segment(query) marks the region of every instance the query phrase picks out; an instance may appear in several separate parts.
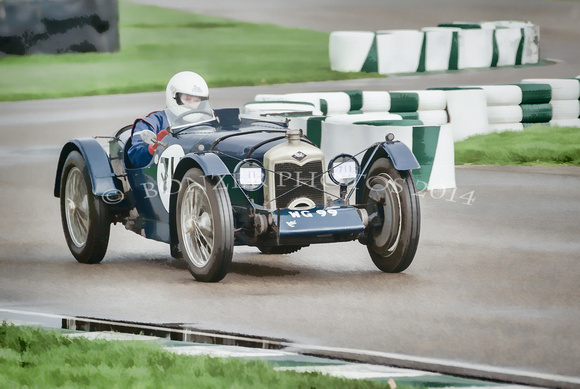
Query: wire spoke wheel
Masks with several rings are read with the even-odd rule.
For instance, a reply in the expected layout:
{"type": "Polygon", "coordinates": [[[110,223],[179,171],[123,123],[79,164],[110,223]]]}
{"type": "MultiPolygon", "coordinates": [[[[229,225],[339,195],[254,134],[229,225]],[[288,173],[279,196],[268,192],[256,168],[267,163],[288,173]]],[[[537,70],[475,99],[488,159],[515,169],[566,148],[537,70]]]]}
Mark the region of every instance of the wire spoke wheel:
{"type": "Polygon", "coordinates": [[[68,156],[63,166],[60,195],[61,199],[61,217],[66,241],[70,251],[77,260],[82,263],[99,263],[105,255],[108,244],[110,229],[110,220],[109,211],[103,200],[92,193],[91,180],[84,158],[79,152],[73,151],[68,156]]]}
{"type": "Polygon", "coordinates": [[[219,281],[225,277],[233,255],[234,230],[233,223],[233,213],[228,193],[221,181],[215,182],[204,176],[202,171],[198,169],[191,169],[185,175],[181,182],[181,186],[177,196],[176,216],[178,239],[185,259],[192,274],[198,281],[213,282],[219,281]]]}
{"type": "Polygon", "coordinates": [[[72,240],[76,246],[81,247],[86,243],[88,236],[89,215],[87,194],[86,185],[81,171],[76,166],[71,169],[65,185],[65,191],[64,193],[66,206],[65,211],[67,221],[66,225],[72,240]]]}
{"type": "Polygon", "coordinates": [[[420,229],[420,205],[413,177],[410,171],[397,171],[388,158],[379,158],[371,166],[363,189],[362,200],[370,217],[370,223],[367,233],[367,249],[375,265],[382,271],[394,273],[404,271],[413,261],[419,241],[420,229]]]}
{"type": "Polygon", "coordinates": [[[181,226],[186,236],[184,240],[185,248],[188,255],[197,267],[202,267],[208,264],[211,255],[214,241],[212,219],[212,212],[209,200],[202,186],[196,182],[192,182],[188,187],[183,199],[185,206],[181,210],[181,226]]]}

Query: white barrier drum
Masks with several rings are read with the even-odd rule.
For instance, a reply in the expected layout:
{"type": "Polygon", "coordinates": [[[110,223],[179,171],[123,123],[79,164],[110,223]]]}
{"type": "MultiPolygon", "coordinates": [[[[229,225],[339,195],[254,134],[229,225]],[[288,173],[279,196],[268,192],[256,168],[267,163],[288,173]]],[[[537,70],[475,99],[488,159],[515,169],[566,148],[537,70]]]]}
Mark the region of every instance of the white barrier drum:
{"type": "MultiPolygon", "coordinates": [[[[520,40],[518,49],[518,53],[521,57],[516,57],[516,65],[521,64],[538,63],[539,59],[539,33],[540,35],[539,27],[530,22],[509,20],[502,21],[489,22],[497,26],[496,37],[499,30],[504,28],[513,29],[519,29],[520,40]]],[[[498,38],[498,45],[500,45],[500,39],[498,38]]],[[[512,39],[517,40],[514,35],[512,39]]],[[[501,58],[501,50],[500,52],[500,60],[501,58]]]]}
{"type": "Polygon", "coordinates": [[[494,30],[490,28],[483,28],[479,29],[461,29],[458,33],[458,69],[477,68],[487,68],[491,67],[493,54],[493,34],[494,30]]]}
{"type": "Polygon", "coordinates": [[[456,90],[446,90],[448,111],[450,117],[449,121],[453,129],[453,138],[454,142],[463,140],[473,135],[484,134],[489,132],[487,112],[486,95],[484,91],[479,89],[456,89],[456,90]]]}
{"type": "Polygon", "coordinates": [[[518,62],[518,52],[522,43],[522,30],[519,28],[510,28],[498,27],[495,31],[495,35],[498,51],[498,57],[497,66],[513,66],[517,64],[521,64],[521,57],[518,62]]]}
{"type": "Polygon", "coordinates": [[[382,30],[377,32],[377,37],[378,72],[381,74],[404,73],[412,73],[416,72],[419,66],[424,35],[423,32],[416,30],[382,30]]]}
{"type": "MultiPolygon", "coordinates": [[[[432,168],[428,177],[427,186],[425,189],[429,190],[453,188],[456,188],[455,168],[454,153],[453,130],[450,124],[439,126],[439,132],[435,154],[432,164],[432,168]]],[[[416,152],[417,145],[415,143],[413,152],[416,152]]]]}
{"type": "Polygon", "coordinates": [[[366,31],[335,31],[330,34],[329,43],[329,53],[331,70],[342,72],[360,72],[368,56],[375,37],[375,33],[366,31]]]}
{"type": "Polygon", "coordinates": [[[425,27],[421,29],[425,34],[426,45],[425,46],[425,71],[439,71],[448,70],[452,51],[457,50],[457,46],[453,42],[453,34],[458,32],[460,28],[436,27],[425,27]]]}

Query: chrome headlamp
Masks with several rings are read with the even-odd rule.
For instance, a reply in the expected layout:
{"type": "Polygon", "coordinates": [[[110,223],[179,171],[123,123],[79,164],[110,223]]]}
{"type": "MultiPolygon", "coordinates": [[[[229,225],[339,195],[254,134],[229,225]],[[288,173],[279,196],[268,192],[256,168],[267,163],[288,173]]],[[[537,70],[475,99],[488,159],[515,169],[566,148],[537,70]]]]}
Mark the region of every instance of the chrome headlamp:
{"type": "Polygon", "coordinates": [[[335,157],[329,162],[328,171],[330,179],[336,184],[342,186],[347,186],[353,184],[357,179],[360,173],[360,165],[354,156],[347,154],[340,154],[335,157]]]}
{"type": "Polygon", "coordinates": [[[245,159],[237,164],[234,170],[234,179],[239,187],[246,191],[256,191],[262,187],[266,179],[265,168],[258,160],[252,159],[245,159]]]}

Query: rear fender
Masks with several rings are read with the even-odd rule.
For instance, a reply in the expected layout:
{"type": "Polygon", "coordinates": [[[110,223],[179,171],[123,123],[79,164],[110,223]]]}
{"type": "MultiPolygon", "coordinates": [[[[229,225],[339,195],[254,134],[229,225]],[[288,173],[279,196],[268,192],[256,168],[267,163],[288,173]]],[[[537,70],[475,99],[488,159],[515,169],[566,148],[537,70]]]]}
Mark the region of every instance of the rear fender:
{"type": "Polygon", "coordinates": [[[118,196],[122,196],[122,192],[118,187],[118,181],[111,166],[110,161],[105,151],[96,139],[92,138],[81,138],[71,140],[62,148],[58,163],[55,181],[54,193],[55,197],[60,197],[60,191],[62,175],[65,162],[69,154],[73,151],[78,151],[84,158],[91,179],[92,191],[94,195],[111,197],[118,196]]]}

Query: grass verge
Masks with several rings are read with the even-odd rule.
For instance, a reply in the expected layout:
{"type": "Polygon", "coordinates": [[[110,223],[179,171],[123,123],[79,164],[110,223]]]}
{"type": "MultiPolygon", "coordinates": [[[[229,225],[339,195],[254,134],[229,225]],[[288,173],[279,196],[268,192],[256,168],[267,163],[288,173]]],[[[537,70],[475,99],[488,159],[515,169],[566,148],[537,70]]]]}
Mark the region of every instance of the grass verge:
{"type": "Polygon", "coordinates": [[[552,166],[565,165],[580,165],[580,128],[572,127],[553,127],[538,125],[527,127],[522,131],[510,131],[474,136],[462,141],[455,143],[455,165],[548,165],[552,166]]]}
{"type": "Polygon", "coordinates": [[[217,87],[350,79],[376,77],[385,77],[375,73],[345,73],[331,71],[328,53],[329,33],[297,28],[291,28],[265,24],[247,23],[119,1],[121,51],[117,53],[100,53],[12,56],[0,57],[0,101],[10,101],[94,95],[162,91],[171,76],[182,70],[193,70],[203,75],[210,87],[217,87]]]}
{"type": "Polygon", "coordinates": [[[90,340],[79,337],[70,338],[59,333],[32,327],[20,327],[8,324],[4,321],[0,327],[0,388],[52,388],[56,387],[77,388],[183,388],[187,387],[206,388],[389,388],[387,383],[368,380],[351,380],[314,373],[298,373],[290,371],[277,371],[265,362],[258,360],[247,361],[234,358],[221,359],[208,357],[177,355],[161,349],[156,342],[90,340]]]}

